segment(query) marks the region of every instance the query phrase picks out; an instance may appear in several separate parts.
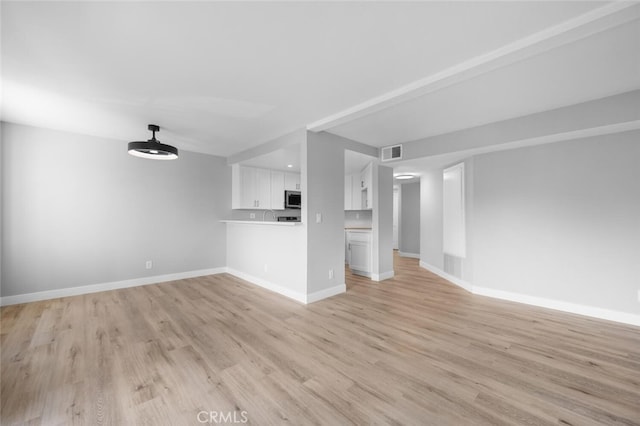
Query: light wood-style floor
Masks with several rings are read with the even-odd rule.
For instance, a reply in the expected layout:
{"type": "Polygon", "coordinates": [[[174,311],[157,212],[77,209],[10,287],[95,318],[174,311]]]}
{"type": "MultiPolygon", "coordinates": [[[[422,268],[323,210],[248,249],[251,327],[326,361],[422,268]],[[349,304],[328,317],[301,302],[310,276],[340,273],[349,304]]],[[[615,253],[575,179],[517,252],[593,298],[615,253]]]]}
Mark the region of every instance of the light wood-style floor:
{"type": "Polygon", "coordinates": [[[445,425],[514,424],[541,425],[640,424],[640,328],[597,320],[471,295],[418,267],[415,259],[396,258],[397,278],[380,284],[347,274],[348,293],[305,306],[227,275],[214,276],[7,307],[1,309],[1,425],[22,424],[196,425],[205,420],[247,420],[251,424],[332,425],[355,424],[422,424],[445,425]]]}

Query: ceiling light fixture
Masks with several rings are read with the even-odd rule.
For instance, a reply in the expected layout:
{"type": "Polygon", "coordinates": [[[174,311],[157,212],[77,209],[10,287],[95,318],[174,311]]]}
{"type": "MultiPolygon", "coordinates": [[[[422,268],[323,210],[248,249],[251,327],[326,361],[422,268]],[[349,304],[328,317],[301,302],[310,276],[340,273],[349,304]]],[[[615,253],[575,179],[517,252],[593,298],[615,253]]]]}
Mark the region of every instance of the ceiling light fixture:
{"type": "Polygon", "coordinates": [[[163,144],[155,138],[155,132],[160,131],[160,127],[153,124],[149,124],[147,129],[153,132],[152,138],[146,141],[136,141],[128,143],[128,153],[135,156],[149,159],[164,160],[172,160],[178,158],[178,149],[170,145],[163,144]]]}
{"type": "Polygon", "coordinates": [[[292,164],[288,164],[287,166],[288,168],[292,168],[294,166],[292,164]]]}
{"type": "Polygon", "coordinates": [[[396,179],[403,180],[411,179],[415,177],[415,175],[411,174],[399,174],[394,176],[396,179]]]}

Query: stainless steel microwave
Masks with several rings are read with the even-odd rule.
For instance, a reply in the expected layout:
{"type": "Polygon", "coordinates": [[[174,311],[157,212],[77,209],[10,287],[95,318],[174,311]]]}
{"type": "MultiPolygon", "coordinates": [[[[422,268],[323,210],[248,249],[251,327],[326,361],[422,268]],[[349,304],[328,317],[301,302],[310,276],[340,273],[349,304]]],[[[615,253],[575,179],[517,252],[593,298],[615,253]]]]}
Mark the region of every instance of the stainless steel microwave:
{"type": "Polygon", "coordinates": [[[299,191],[292,191],[286,190],[285,193],[285,208],[288,209],[300,209],[301,207],[301,192],[299,191]]]}

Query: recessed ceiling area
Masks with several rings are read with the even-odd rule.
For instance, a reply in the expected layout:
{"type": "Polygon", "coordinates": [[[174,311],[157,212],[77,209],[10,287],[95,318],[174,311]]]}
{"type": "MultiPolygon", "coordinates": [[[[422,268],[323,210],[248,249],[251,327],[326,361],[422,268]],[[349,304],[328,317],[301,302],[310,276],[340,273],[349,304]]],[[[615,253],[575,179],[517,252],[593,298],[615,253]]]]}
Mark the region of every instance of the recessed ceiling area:
{"type": "Polygon", "coordinates": [[[361,172],[371,161],[377,161],[377,159],[367,155],[353,151],[349,150],[345,150],[345,175],[361,172]]]}
{"type": "MultiPolygon", "coordinates": [[[[602,7],[605,2],[69,2],[3,2],[1,21],[3,104],[1,120],[125,141],[144,139],[148,122],[160,125],[158,139],[184,150],[227,156],[245,150],[426,77],[602,7]]],[[[373,146],[393,139],[416,138],[492,119],[504,113],[509,96],[531,97],[531,109],[569,102],[576,91],[603,73],[602,79],[615,79],[617,83],[603,86],[602,91],[621,90],[634,84],[625,73],[613,74],[607,67],[618,69],[635,58],[629,51],[635,45],[625,42],[614,52],[575,52],[572,60],[585,66],[594,62],[592,56],[615,61],[590,70],[561,96],[549,98],[532,89],[498,95],[488,112],[476,111],[482,102],[471,102],[455,86],[403,106],[409,110],[387,111],[388,116],[370,117],[330,130],[373,146]],[[419,120],[436,109],[442,113],[433,120],[419,120]],[[454,120],[448,113],[460,111],[454,120]]],[[[465,89],[476,96],[493,96],[493,89],[505,91],[504,81],[529,81],[526,73],[515,64],[508,79],[488,75],[465,89]]],[[[534,84],[546,88],[570,76],[572,70],[549,72],[549,62],[532,58],[534,68],[551,79],[534,84]]],[[[618,40],[601,40],[604,45],[618,40]]],[[[591,91],[582,96],[596,96],[591,91]]]]}
{"type": "Polygon", "coordinates": [[[294,144],[279,149],[263,155],[252,158],[249,160],[241,162],[242,165],[267,169],[300,173],[301,169],[301,148],[300,144],[294,144]]]}

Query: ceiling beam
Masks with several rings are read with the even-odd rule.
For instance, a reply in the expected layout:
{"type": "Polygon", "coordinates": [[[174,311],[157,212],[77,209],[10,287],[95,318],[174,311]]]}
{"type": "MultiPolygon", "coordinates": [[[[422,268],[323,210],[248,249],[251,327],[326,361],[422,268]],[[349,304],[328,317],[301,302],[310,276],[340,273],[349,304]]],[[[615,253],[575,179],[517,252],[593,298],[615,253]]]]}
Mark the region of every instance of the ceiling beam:
{"type": "Polygon", "coordinates": [[[636,2],[613,2],[606,5],[511,43],[487,53],[468,60],[437,73],[391,91],[309,124],[306,129],[314,132],[325,131],[392,106],[472,78],[490,71],[495,70],[589,36],[640,18],[640,4],[636,2]]]}

